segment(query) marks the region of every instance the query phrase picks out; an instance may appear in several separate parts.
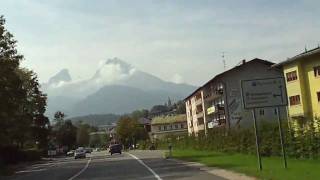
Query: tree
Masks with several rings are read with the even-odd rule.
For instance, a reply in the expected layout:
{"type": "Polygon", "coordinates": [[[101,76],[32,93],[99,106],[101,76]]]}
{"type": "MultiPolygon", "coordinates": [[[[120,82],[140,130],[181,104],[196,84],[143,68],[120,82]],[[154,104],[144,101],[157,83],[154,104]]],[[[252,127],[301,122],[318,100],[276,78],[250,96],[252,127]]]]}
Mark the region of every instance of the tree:
{"type": "Polygon", "coordinates": [[[179,114],[186,114],[186,109],[184,101],[179,101],[174,104],[174,108],[176,109],[176,113],[179,114]]]}
{"type": "Polygon", "coordinates": [[[22,87],[26,94],[26,98],[23,99],[20,104],[19,113],[20,119],[18,124],[17,132],[13,135],[15,135],[16,141],[20,142],[22,148],[24,143],[27,140],[32,141],[33,144],[37,144],[39,147],[43,149],[47,147],[48,138],[49,132],[49,120],[44,114],[46,110],[47,100],[47,96],[40,91],[40,85],[37,78],[36,74],[32,71],[25,69],[19,69],[18,72],[19,76],[22,81],[22,87]]]}
{"type": "Polygon", "coordinates": [[[132,118],[137,120],[141,118],[147,118],[149,115],[149,111],[145,109],[141,109],[143,110],[137,110],[132,112],[130,116],[132,118]]]}
{"type": "Polygon", "coordinates": [[[46,108],[47,100],[46,95],[40,91],[40,86],[36,74],[32,71],[19,67],[20,62],[23,58],[23,56],[19,54],[16,49],[16,45],[17,41],[13,39],[13,35],[4,28],[5,22],[4,16],[0,16],[0,93],[0,129],[1,127],[0,138],[1,145],[6,146],[16,145],[18,147],[23,148],[26,141],[34,145],[37,143],[41,148],[46,147],[47,139],[48,141],[49,122],[48,118],[44,115],[46,108]]]}
{"type": "Polygon", "coordinates": [[[63,112],[59,111],[57,111],[54,116],[55,126],[54,124],[53,131],[53,135],[55,139],[57,144],[61,146],[67,146],[69,149],[75,146],[76,145],[77,131],[77,127],[73,125],[71,121],[69,120],[64,120],[65,115],[63,112]]]}
{"type": "Polygon", "coordinates": [[[122,144],[123,143],[126,147],[133,144],[134,144],[139,140],[145,140],[147,137],[147,133],[143,127],[139,124],[137,120],[132,118],[128,116],[123,116],[118,122],[116,129],[117,134],[118,138],[122,144]]]}
{"type": "Polygon", "coordinates": [[[20,105],[22,101],[26,96],[26,94],[22,88],[22,82],[17,72],[20,62],[23,58],[23,56],[19,54],[16,49],[16,45],[17,41],[13,39],[13,35],[5,29],[5,20],[3,16],[0,16],[0,79],[0,125],[1,129],[0,134],[0,139],[1,145],[11,145],[14,140],[13,134],[18,130],[17,126],[15,126],[19,124],[19,113],[16,111],[21,108],[20,105]]]}
{"type": "Polygon", "coordinates": [[[89,145],[90,136],[89,136],[91,129],[91,128],[88,124],[84,124],[80,123],[77,127],[77,136],[76,141],[78,146],[80,146],[84,147],[89,145]]]}

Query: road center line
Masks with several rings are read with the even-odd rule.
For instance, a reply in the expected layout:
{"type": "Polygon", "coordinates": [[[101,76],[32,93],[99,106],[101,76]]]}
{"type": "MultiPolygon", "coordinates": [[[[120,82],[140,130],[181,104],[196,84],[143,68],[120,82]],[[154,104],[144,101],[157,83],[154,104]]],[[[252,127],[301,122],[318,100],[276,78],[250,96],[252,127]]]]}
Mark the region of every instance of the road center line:
{"type": "Polygon", "coordinates": [[[129,153],[128,154],[135,159],[142,165],[148,169],[154,176],[157,180],[162,180],[158,174],[157,174],[148,166],[141,160],[137,157],[129,153]]]}
{"type": "Polygon", "coordinates": [[[38,172],[48,170],[46,169],[37,169],[33,170],[26,170],[14,172],[17,174],[23,173],[34,172],[38,172]]]}
{"type": "Polygon", "coordinates": [[[77,177],[87,169],[91,161],[91,157],[87,162],[87,163],[83,169],[76,174],[67,180],[72,180],[76,178],[77,177]]]}

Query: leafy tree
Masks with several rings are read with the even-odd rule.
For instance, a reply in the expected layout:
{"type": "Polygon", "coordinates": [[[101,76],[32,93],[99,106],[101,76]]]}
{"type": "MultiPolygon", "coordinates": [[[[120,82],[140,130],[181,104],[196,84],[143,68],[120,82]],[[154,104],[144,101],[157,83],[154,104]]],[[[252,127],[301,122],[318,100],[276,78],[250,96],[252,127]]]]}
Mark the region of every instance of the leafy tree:
{"type": "Polygon", "coordinates": [[[186,114],[186,109],[184,101],[179,101],[174,104],[174,108],[176,109],[176,113],[179,114],[186,114]]]}
{"type": "Polygon", "coordinates": [[[54,124],[53,131],[53,135],[55,139],[57,144],[63,146],[67,146],[69,149],[75,146],[76,145],[77,131],[77,127],[73,125],[71,121],[69,120],[64,120],[65,115],[63,112],[59,111],[57,111],[54,116],[55,126],[54,124]]]}
{"type": "Polygon", "coordinates": [[[141,118],[147,118],[149,115],[149,111],[145,109],[141,109],[143,110],[137,110],[132,112],[130,116],[132,118],[137,120],[141,118]]]}
{"type": "Polygon", "coordinates": [[[77,132],[76,141],[78,146],[88,146],[89,144],[90,137],[89,134],[91,130],[91,128],[88,124],[84,124],[80,123],[77,127],[78,127],[77,132]]]}
{"type": "Polygon", "coordinates": [[[123,143],[126,147],[127,146],[134,144],[139,140],[145,140],[147,137],[147,133],[143,127],[139,124],[137,120],[132,118],[128,116],[125,116],[119,119],[116,129],[116,130],[118,138],[122,144],[123,143]]]}
{"type": "Polygon", "coordinates": [[[23,149],[25,143],[28,142],[32,144],[38,143],[39,147],[44,148],[48,139],[49,129],[49,120],[44,114],[46,106],[46,95],[41,92],[39,83],[36,74],[33,72],[19,67],[20,62],[24,57],[17,52],[16,45],[17,41],[13,39],[13,35],[5,29],[5,20],[3,16],[0,16],[0,93],[0,125],[1,129],[0,134],[0,141],[2,146],[9,146],[14,145],[23,149]]]}
{"type": "Polygon", "coordinates": [[[19,113],[16,111],[22,107],[20,107],[21,101],[25,98],[26,94],[22,88],[22,82],[17,72],[20,62],[23,58],[23,56],[19,54],[16,49],[16,45],[17,41],[13,39],[13,35],[5,29],[5,20],[3,16],[0,16],[0,79],[0,128],[1,126],[0,137],[1,145],[9,145],[13,143],[14,139],[13,135],[17,132],[19,128],[15,125],[19,124],[19,113]]]}

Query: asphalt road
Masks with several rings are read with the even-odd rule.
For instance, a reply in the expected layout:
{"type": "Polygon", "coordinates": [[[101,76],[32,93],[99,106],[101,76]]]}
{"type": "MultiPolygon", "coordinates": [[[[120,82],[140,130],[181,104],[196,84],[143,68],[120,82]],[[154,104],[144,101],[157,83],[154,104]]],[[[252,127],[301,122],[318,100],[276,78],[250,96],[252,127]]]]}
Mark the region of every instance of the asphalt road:
{"type": "Polygon", "coordinates": [[[182,179],[186,180],[189,179],[204,180],[208,179],[213,180],[221,180],[222,178],[212,175],[204,171],[200,170],[200,168],[187,166],[181,163],[174,161],[163,159],[161,151],[132,151],[128,153],[124,153],[120,155],[116,154],[111,156],[105,151],[103,152],[94,152],[85,159],[79,159],[75,160],[72,158],[58,158],[48,163],[36,164],[17,171],[15,175],[8,177],[0,177],[0,179],[11,180],[85,180],[89,179],[98,180],[108,180],[141,179],[145,180],[164,179],[182,179]]]}

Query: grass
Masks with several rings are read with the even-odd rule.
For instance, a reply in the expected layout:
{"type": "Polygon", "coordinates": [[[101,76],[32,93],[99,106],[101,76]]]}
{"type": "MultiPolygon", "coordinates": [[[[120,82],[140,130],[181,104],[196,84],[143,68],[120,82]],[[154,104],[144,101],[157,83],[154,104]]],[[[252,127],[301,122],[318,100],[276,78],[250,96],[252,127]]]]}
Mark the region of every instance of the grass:
{"type": "Polygon", "coordinates": [[[258,169],[256,156],[252,155],[236,154],[221,153],[208,151],[186,150],[173,150],[173,157],[179,159],[189,161],[198,162],[207,165],[207,166],[218,167],[225,169],[227,169],[246,174],[250,176],[258,177],[259,179],[286,180],[307,180],[320,179],[320,160],[306,160],[288,159],[288,168],[286,169],[283,168],[283,162],[281,157],[262,157],[263,170],[260,172],[258,169]]]}

